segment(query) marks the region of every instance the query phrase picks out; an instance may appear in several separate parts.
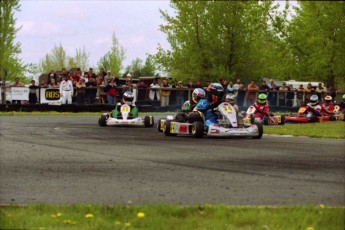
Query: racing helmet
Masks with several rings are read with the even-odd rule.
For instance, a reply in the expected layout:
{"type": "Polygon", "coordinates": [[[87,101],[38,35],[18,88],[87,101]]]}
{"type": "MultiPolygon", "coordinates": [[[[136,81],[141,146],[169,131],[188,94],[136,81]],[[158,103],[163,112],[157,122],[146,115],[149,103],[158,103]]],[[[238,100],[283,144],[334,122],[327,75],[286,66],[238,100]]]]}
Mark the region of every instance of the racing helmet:
{"type": "Polygon", "coordinates": [[[312,105],[316,105],[318,102],[318,96],[316,95],[312,95],[310,98],[310,104],[312,105]]]}
{"type": "Polygon", "coordinates": [[[327,105],[331,103],[332,101],[332,97],[328,95],[326,97],[325,95],[324,101],[327,105]]]}
{"type": "Polygon", "coordinates": [[[223,86],[219,83],[212,83],[207,87],[207,91],[208,91],[210,96],[209,96],[210,98],[209,99],[213,101],[217,101],[221,99],[222,99],[222,98],[224,94],[224,90],[223,86]]]}
{"type": "Polygon", "coordinates": [[[257,100],[258,104],[265,104],[267,99],[267,95],[263,93],[261,93],[260,95],[259,93],[257,100]]]}
{"type": "Polygon", "coordinates": [[[231,104],[233,105],[235,101],[235,95],[233,94],[227,94],[225,100],[231,104]]]}
{"type": "Polygon", "coordinates": [[[193,90],[192,97],[193,102],[197,103],[201,98],[205,98],[206,94],[204,90],[205,89],[200,88],[196,88],[193,90]]]}
{"type": "Polygon", "coordinates": [[[127,91],[123,94],[122,101],[122,102],[128,105],[131,105],[134,98],[133,93],[131,91],[127,91]]]}

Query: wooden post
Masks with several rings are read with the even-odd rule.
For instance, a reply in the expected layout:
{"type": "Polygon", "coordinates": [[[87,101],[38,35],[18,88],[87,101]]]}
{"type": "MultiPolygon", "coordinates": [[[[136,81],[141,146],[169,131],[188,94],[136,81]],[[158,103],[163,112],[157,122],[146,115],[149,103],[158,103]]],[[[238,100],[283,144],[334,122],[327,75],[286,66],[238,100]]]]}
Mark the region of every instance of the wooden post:
{"type": "Polygon", "coordinates": [[[1,97],[2,101],[1,99],[3,105],[7,104],[6,103],[6,90],[5,86],[6,82],[7,72],[5,68],[2,71],[2,86],[1,97]]]}

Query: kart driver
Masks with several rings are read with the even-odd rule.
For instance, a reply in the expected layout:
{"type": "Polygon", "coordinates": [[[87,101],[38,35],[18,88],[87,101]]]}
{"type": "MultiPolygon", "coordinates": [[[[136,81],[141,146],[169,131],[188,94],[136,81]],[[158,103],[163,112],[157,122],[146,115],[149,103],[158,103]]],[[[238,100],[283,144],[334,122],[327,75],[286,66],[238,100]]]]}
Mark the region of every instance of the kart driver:
{"type": "Polygon", "coordinates": [[[194,109],[194,111],[198,111],[202,112],[205,118],[205,124],[207,127],[214,124],[218,124],[217,117],[214,113],[213,110],[215,108],[222,102],[222,98],[224,93],[224,89],[222,85],[218,83],[212,83],[208,86],[207,91],[208,93],[207,98],[201,96],[206,94],[204,90],[200,88],[196,88],[192,93],[193,101],[197,101],[197,103],[194,109]]]}
{"type": "Polygon", "coordinates": [[[306,114],[305,116],[310,119],[313,116],[321,116],[321,114],[320,112],[322,108],[318,101],[318,96],[316,95],[312,95],[310,98],[310,102],[305,106],[307,107],[305,113],[306,114]]]}
{"type": "Polygon", "coordinates": [[[256,109],[255,110],[254,117],[256,118],[260,118],[262,121],[264,118],[264,117],[269,115],[269,107],[267,103],[267,95],[263,93],[262,93],[258,95],[257,100],[252,106],[256,109]]]}
{"type": "Polygon", "coordinates": [[[130,118],[134,118],[138,117],[138,110],[136,106],[132,103],[134,98],[134,96],[132,92],[130,91],[126,91],[123,95],[121,101],[122,102],[117,103],[115,108],[111,113],[112,117],[117,118],[121,118],[121,111],[120,113],[121,106],[125,104],[129,105],[131,110],[130,111],[129,116],[130,118]]]}
{"type": "Polygon", "coordinates": [[[239,109],[236,103],[235,104],[235,99],[237,97],[233,94],[227,94],[225,98],[226,99],[224,100],[233,106],[235,110],[237,115],[239,114],[239,109]]]}
{"type": "Polygon", "coordinates": [[[330,96],[325,96],[324,101],[321,105],[322,109],[321,107],[321,114],[326,115],[330,115],[334,114],[334,111],[335,107],[332,102],[332,97],[330,96]]]}

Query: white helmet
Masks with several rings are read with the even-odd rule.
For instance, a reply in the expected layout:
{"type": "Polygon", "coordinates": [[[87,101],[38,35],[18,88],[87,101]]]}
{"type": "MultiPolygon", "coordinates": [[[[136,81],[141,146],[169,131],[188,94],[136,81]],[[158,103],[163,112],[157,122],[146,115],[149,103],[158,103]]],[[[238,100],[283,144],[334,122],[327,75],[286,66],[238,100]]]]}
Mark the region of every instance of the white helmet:
{"type": "Polygon", "coordinates": [[[318,102],[318,96],[317,95],[313,95],[310,97],[310,101],[311,105],[316,105],[318,102]]]}
{"type": "Polygon", "coordinates": [[[225,100],[231,104],[235,102],[235,95],[233,94],[227,94],[225,100]]]}

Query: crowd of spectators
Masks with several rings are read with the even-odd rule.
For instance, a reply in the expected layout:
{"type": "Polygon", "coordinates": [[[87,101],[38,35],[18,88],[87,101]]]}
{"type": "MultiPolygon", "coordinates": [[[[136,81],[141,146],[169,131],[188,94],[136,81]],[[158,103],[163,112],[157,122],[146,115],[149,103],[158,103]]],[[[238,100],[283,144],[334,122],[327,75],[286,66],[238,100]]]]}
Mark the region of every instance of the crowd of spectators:
{"type": "MultiPolygon", "coordinates": [[[[127,74],[125,83],[121,82],[118,76],[116,76],[109,71],[107,73],[102,67],[96,75],[91,67],[87,72],[83,72],[78,68],[67,71],[63,68],[58,74],[52,69],[48,74],[47,78],[41,80],[40,84],[36,85],[34,79],[29,86],[29,103],[34,104],[38,102],[36,92],[39,87],[44,88],[60,88],[60,92],[65,90],[61,87],[65,78],[73,87],[72,94],[73,102],[79,104],[89,104],[98,103],[114,105],[125,91],[131,91],[136,93],[136,100],[141,101],[141,100],[156,101],[162,106],[177,105],[182,105],[184,101],[188,100],[193,89],[198,88],[202,88],[206,90],[211,81],[203,82],[199,80],[195,81],[191,80],[185,83],[182,81],[173,82],[168,78],[155,78],[150,85],[142,80],[134,84],[131,74],[127,74]]],[[[272,79],[267,83],[264,79],[259,85],[253,80],[247,85],[243,84],[241,79],[237,79],[235,85],[233,80],[219,79],[219,83],[223,86],[226,94],[235,94],[237,105],[241,107],[250,105],[255,102],[257,94],[263,92],[267,94],[269,106],[286,106],[290,107],[294,106],[298,107],[309,102],[310,96],[316,94],[321,102],[325,95],[331,95],[334,99],[337,92],[333,87],[326,88],[320,83],[314,88],[310,82],[305,88],[302,84],[297,88],[282,82],[278,87],[272,79]]],[[[25,86],[19,82],[19,78],[16,79],[12,86],[25,86]]],[[[72,103],[72,100],[66,99],[66,103],[72,103]]],[[[12,103],[20,103],[17,100],[12,103]]]]}

